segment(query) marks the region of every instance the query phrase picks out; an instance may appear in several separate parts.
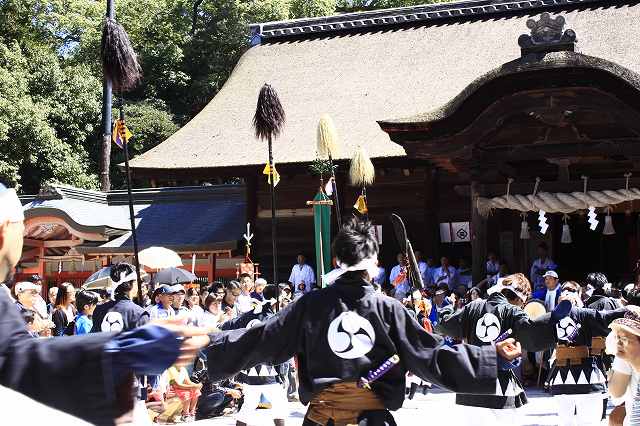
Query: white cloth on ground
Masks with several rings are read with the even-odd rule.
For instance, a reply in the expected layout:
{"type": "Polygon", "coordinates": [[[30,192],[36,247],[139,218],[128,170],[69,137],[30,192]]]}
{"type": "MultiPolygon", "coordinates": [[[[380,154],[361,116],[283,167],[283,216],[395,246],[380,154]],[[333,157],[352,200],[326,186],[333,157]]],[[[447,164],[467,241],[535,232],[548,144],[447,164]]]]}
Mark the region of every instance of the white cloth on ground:
{"type": "Polygon", "coordinates": [[[604,394],[593,393],[595,394],[572,394],[554,395],[553,398],[557,406],[558,418],[558,422],[559,426],[597,426],[601,425],[601,421],[603,409],[603,400],[604,394]]]}
{"type": "Polygon", "coordinates": [[[242,388],[244,399],[243,405],[236,415],[236,420],[248,424],[256,424],[255,419],[257,409],[262,395],[271,403],[270,416],[273,419],[287,419],[289,415],[288,399],[283,385],[277,383],[266,385],[249,385],[243,384],[242,388]]]}
{"type": "Polygon", "coordinates": [[[521,410],[516,408],[502,409],[492,409],[470,406],[456,405],[455,410],[458,414],[458,420],[456,425],[483,426],[495,426],[500,425],[519,426],[523,424],[521,410]]]}

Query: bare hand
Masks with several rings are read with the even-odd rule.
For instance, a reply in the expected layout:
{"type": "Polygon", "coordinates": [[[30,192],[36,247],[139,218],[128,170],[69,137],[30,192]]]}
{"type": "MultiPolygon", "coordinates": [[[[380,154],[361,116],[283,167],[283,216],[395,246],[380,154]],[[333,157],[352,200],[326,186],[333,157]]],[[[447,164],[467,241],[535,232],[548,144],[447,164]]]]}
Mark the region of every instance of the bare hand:
{"type": "Polygon", "coordinates": [[[177,335],[177,337],[184,339],[180,348],[180,353],[175,363],[178,366],[185,366],[192,363],[199,350],[205,347],[210,343],[210,339],[207,333],[208,329],[184,325],[187,318],[177,318],[173,319],[154,320],[151,323],[165,328],[177,335]]]}
{"type": "Polygon", "coordinates": [[[522,352],[520,343],[516,341],[512,337],[501,342],[496,343],[496,351],[499,356],[509,361],[512,361],[522,355],[522,352]]]}

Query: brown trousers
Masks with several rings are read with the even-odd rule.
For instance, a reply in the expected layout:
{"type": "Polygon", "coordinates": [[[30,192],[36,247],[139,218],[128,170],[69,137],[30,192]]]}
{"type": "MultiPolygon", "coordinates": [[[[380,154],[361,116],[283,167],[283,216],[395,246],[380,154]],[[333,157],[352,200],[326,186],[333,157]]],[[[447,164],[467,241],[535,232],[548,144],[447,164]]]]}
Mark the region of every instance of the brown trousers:
{"type": "Polygon", "coordinates": [[[310,420],[321,425],[327,424],[332,419],[336,426],[358,425],[358,418],[363,411],[376,410],[381,410],[385,409],[383,402],[370,390],[359,388],[355,382],[344,382],[335,384],[325,389],[315,396],[309,405],[306,417],[310,420]]]}

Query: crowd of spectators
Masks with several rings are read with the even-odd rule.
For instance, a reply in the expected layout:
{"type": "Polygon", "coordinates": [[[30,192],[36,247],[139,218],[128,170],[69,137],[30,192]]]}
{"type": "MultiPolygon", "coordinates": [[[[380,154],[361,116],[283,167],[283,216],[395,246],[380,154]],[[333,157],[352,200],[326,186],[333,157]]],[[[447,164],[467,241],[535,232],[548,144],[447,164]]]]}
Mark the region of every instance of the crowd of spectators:
{"type": "MultiPolygon", "coordinates": [[[[144,284],[142,294],[138,294],[136,285],[119,285],[115,294],[103,290],[91,291],[75,288],[70,282],[48,289],[48,304],[41,296],[41,280],[36,275],[27,281],[15,283],[10,290],[16,305],[32,337],[52,337],[103,331],[107,312],[117,304],[125,304],[136,314],[122,325],[125,330],[144,324],[147,320],[174,318],[183,319],[186,324],[213,329],[259,306],[264,303],[263,291],[268,282],[260,277],[254,281],[250,275],[242,274],[235,280],[227,282],[171,284],[157,283],[152,286],[144,284]]],[[[487,296],[487,290],[507,275],[507,268],[493,253],[487,258],[486,278],[474,286],[464,278],[468,273],[465,262],[460,262],[457,269],[450,265],[447,258],[442,258],[438,267],[429,258],[425,263],[418,252],[417,259],[424,283],[422,288],[402,287],[407,278],[404,259],[398,257],[399,265],[392,269],[388,280],[383,267],[371,283],[377,291],[400,300],[427,332],[433,332],[443,308],[452,305],[457,309],[487,296]]],[[[234,382],[213,383],[208,380],[205,365],[206,359],[202,353],[196,364],[186,368],[173,366],[159,376],[149,379],[146,399],[154,420],[159,423],[187,422],[199,418],[206,418],[236,411],[242,400],[242,387],[234,382]]],[[[542,284],[533,289],[532,296],[549,311],[553,309],[560,295],[571,291],[575,298],[575,305],[601,310],[615,308],[624,305],[640,305],[640,289],[634,282],[617,291],[602,273],[589,273],[582,282],[567,281],[563,283],[555,270],[536,271],[543,279],[542,284]]],[[[311,280],[304,256],[299,256],[288,282],[279,285],[280,294],[279,307],[283,308],[306,292],[318,289],[315,279],[311,280]]],[[[611,380],[616,399],[622,402],[627,394],[623,391],[638,382],[629,363],[621,359],[615,362],[611,380]]],[[[296,399],[295,361],[281,365],[282,380],[292,401],[296,399]]],[[[418,389],[428,390],[429,384],[408,376],[408,393],[412,398],[418,389]]],[[[123,273],[132,273],[130,266],[123,273]]]]}

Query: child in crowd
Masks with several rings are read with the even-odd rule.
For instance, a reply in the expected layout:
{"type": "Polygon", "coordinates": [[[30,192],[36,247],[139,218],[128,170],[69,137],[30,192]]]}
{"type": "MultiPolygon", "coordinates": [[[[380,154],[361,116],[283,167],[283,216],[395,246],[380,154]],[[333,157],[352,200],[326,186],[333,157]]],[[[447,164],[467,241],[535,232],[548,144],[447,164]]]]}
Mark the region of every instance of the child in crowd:
{"type": "Polygon", "coordinates": [[[100,299],[99,295],[97,293],[90,291],[82,290],[76,294],[76,305],[78,309],[78,313],[75,318],[74,334],[78,335],[90,333],[93,326],[92,315],[100,299]]]}
{"type": "Polygon", "coordinates": [[[167,397],[170,398],[176,395],[182,402],[182,421],[189,422],[195,420],[195,416],[198,399],[201,394],[202,385],[191,381],[187,371],[183,366],[179,368],[174,365],[168,369],[168,375],[170,387],[167,397]]]}

